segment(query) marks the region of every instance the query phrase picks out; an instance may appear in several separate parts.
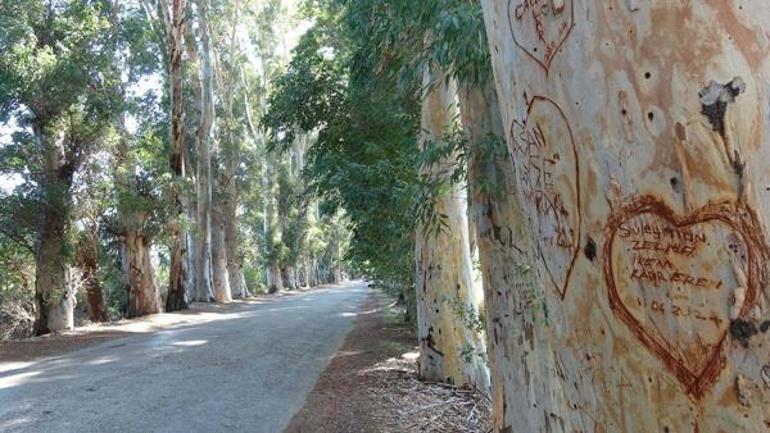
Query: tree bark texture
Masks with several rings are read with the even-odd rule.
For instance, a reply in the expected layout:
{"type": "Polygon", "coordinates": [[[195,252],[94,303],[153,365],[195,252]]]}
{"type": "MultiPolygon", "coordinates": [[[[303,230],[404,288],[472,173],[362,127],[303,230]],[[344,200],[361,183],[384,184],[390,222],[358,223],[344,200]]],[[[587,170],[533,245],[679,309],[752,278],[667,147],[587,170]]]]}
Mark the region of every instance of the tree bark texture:
{"type": "MultiPolygon", "coordinates": [[[[446,227],[439,233],[430,230],[423,224],[418,224],[416,246],[418,339],[420,348],[420,375],[425,379],[462,385],[471,385],[486,388],[488,381],[483,359],[484,342],[482,334],[471,322],[477,317],[483,297],[480,286],[474,284],[469,239],[467,209],[467,196],[463,185],[453,183],[448,191],[437,197],[434,211],[445,216],[446,227]]],[[[427,146],[429,142],[441,143],[445,133],[454,123],[458,113],[457,100],[457,89],[453,80],[446,81],[442,75],[426,71],[424,83],[428,89],[423,101],[422,114],[423,146],[427,146]]],[[[451,173],[454,155],[425,170],[428,177],[445,178],[451,173]]]]}
{"type": "Polygon", "coordinates": [[[223,223],[225,250],[227,265],[227,272],[232,293],[234,298],[246,298],[251,296],[242,270],[242,258],[239,251],[240,239],[238,224],[239,219],[237,209],[238,192],[236,187],[235,170],[236,162],[234,156],[230,155],[233,152],[229,152],[225,158],[226,162],[225,171],[226,184],[224,193],[225,197],[222,204],[224,216],[223,223]]]}
{"type": "MultiPolygon", "coordinates": [[[[184,19],[186,2],[182,0],[171,0],[171,13],[169,19],[169,64],[171,115],[171,142],[172,154],[170,160],[170,169],[177,183],[186,177],[185,169],[186,149],[184,141],[183,98],[183,68],[182,55],[186,25],[184,19]]],[[[171,235],[169,285],[166,303],[166,311],[177,311],[187,308],[187,274],[188,270],[186,256],[188,252],[186,246],[186,235],[182,225],[184,210],[182,195],[178,190],[177,184],[173,189],[174,216],[171,225],[171,235]]]]}
{"type": "Polygon", "coordinates": [[[43,172],[41,182],[42,203],[38,218],[36,249],[36,269],[35,292],[37,303],[37,315],[35,325],[35,333],[39,335],[74,328],[74,321],[75,292],[68,278],[68,261],[66,233],[70,222],[71,206],[71,188],[75,167],[74,162],[67,157],[62,138],[53,136],[41,126],[33,125],[35,138],[43,160],[43,172]]]}
{"type": "Polygon", "coordinates": [[[204,0],[197,0],[198,21],[200,36],[200,52],[201,56],[200,79],[201,111],[198,130],[196,192],[197,200],[195,256],[196,270],[196,280],[195,301],[207,302],[215,298],[212,284],[212,251],[211,247],[212,237],[211,231],[212,185],[213,180],[211,172],[211,134],[214,121],[214,94],[213,71],[208,19],[208,2],[204,0]]]}
{"type": "Polygon", "coordinates": [[[99,238],[99,226],[95,224],[87,226],[84,236],[77,245],[77,265],[80,270],[82,282],[85,288],[88,307],[88,316],[90,321],[97,323],[109,321],[109,318],[98,273],[99,249],[100,251],[99,238]]]}
{"type": "Polygon", "coordinates": [[[120,245],[120,258],[128,294],[127,317],[138,317],[161,312],[159,293],[154,278],[150,252],[150,244],[139,230],[128,229],[119,237],[120,245]]]}
{"type": "Polygon", "coordinates": [[[770,313],[767,308],[767,224],[770,219],[768,188],[770,133],[770,10],[764,2],[592,0],[482,0],[503,123],[512,163],[509,167],[514,203],[490,203],[500,209],[481,231],[483,269],[488,273],[489,349],[494,389],[495,432],[761,432],[767,430],[770,401],[770,313]]]}
{"type": "Polygon", "coordinates": [[[223,219],[222,209],[213,209],[212,240],[212,258],[213,280],[214,291],[217,302],[224,303],[232,301],[233,297],[231,291],[230,282],[228,274],[226,249],[225,242],[225,225],[223,219]]]}

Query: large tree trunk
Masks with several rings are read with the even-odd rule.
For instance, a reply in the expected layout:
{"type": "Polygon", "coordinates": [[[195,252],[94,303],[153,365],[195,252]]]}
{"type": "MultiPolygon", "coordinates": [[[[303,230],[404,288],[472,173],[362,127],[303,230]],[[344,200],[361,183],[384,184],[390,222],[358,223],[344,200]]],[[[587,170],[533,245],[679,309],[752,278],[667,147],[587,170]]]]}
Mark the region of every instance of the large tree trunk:
{"type": "Polygon", "coordinates": [[[91,322],[107,322],[109,319],[98,274],[99,247],[99,239],[98,232],[100,227],[96,224],[92,224],[87,227],[83,237],[78,244],[77,249],[77,265],[80,270],[82,277],[82,284],[85,288],[88,305],[88,317],[91,322]]]}
{"type": "MultiPolygon", "coordinates": [[[[183,101],[183,75],[182,52],[186,24],[184,19],[185,5],[185,0],[171,0],[171,15],[168,20],[169,36],[168,34],[170,68],[169,66],[171,113],[171,144],[172,154],[170,160],[170,169],[177,182],[186,177],[185,169],[186,149],[184,141],[183,101]]],[[[183,194],[175,188],[171,188],[174,208],[173,217],[170,227],[171,235],[169,285],[166,303],[166,311],[176,311],[188,308],[186,289],[187,278],[186,245],[186,236],[181,221],[184,215],[183,194]]]]}
{"type": "Polygon", "coordinates": [[[213,71],[207,14],[208,2],[204,0],[197,0],[201,49],[200,87],[201,101],[201,115],[199,121],[197,151],[197,229],[195,246],[196,268],[196,282],[195,301],[207,302],[215,298],[212,283],[212,253],[211,244],[212,240],[211,227],[212,188],[211,161],[211,133],[214,121],[214,102],[213,71]]]}
{"type": "Polygon", "coordinates": [[[761,432],[767,429],[770,394],[770,313],[767,309],[767,223],[770,219],[766,188],[770,162],[768,99],[770,92],[770,9],[762,2],[608,1],[590,0],[526,1],[482,0],[503,120],[513,161],[514,189],[523,212],[507,209],[497,216],[501,234],[509,233],[513,247],[493,248],[484,265],[496,287],[488,292],[491,369],[495,383],[495,432],[761,432]]]}
{"type": "Polygon", "coordinates": [[[46,210],[42,212],[43,223],[38,236],[36,260],[36,278],[35,282],[38,313],[35,324],[35,333],[39,335],[74,328],[74,318],[75,292],[70,284],[64,228],[66,224],[65,219],[59,212],[46,210]]]}
{"type": "Polygon", "coordinates": [[[36,267],[35,294],[37,302],[37,314],[34,332],[38,335],[74,328],[75,293],[68,276],[68,259],[66,234],[71,212],[71,185],[75,168],[72,161],[67,161],[61,140],[48,136],[42,126],[34,125],[35,138],[43,160],[44,173],[41,177],[41,207],[38,217],[38,227],[36,247],[36,267]]]}
{"type": "MultiPolygon", "coordinates": [[[[126,316],[133,317],[161,313],[161,297],[156,283],[150,254],[151,238],[146,235],[146,223],[150,215],[140,204],[147,198],[142,196],[137,184],[135,156],[125,135],[124,121],[122,119],[119,125],[123,135],[116,148],[115,160],[116,168],[115,174],[116,198],[118,209],[118,225],[114,230],[117,235],[122,272],[122,278],[128,301],[126,308],[126,316]]],[[[94,239],[94,248],[98,248],[98,239],[94,239]]]]}
{"type": "Polygon", "coordinates": [[[120,255],[122,268],[128,296],[127,317],[136,317],[160,313],[160,297],[154,278],[150,252],[150,244],[140,231],[128,228],[120,237],[120,255]]]}
{"type": "MultiPolygon", "coordinates": [[[[445,216],[446,227],[437,233],[435,227],[418,224],[416,241],[418,338],[420,347],[420,375],[425,379],[442,382],[446,381],[460,386],[469,384],[483,388],[489,386],[483,359],[483,336],[476,324],[483,295],[473,280],[468,228],[467,207],[467,196],[462,185],[454,184],[449,186],[448,191],[436,198],[434,212],[445,216]]],[[[440,144],[446,131],[455,121],[457,113],[457,91],[453,81],[445,82],[444,77],[426,71],[424,84],[429,87],[423,102],[422,112],[423,146],[431,142],[440,144]]],[[[450,157],[427,169],[425,175],[448,182],[454,159],[450,157]]]]}
{"type": "MultiPolygon", "coordinates": [[[[236,119],[234,115],[235,89],[236,84],[241,81],[241,70],[238,64],[232,62],[226,70],[227,76],[223,99],[225,115],[221,125],[224,166],[222,182],[224,184],[222,206],[224,214],[224,238],[227,260],[227,272],[233,297],[238,298],[248,298],[250,295],[242,269],[242,257],[240,253],[240,243],[238,209],[239,194],[236,175],[237,167],[241,160],[241,143],[242,135],[236,133],[237,124],[244,119],[236,119]]],[[[235,2],[230,10],[230,35],[228,51],[228,57],[233,59],[237,56],[238,46],[238,22],[240,11],[239,2],[235,2]]],[[[248,105],[248,92],[244,90],[245,101],[248,105]]],[[[245,115],[247,122],[251,121],[249,112],[245,115]]]]}
{"type": "Polygon", "coordinates": [[[295,270],[293,266],[287,265],[281,269],[281,274],[283,282],[283,288],[290,290],[294,290],[297,288],[295,270]]]}

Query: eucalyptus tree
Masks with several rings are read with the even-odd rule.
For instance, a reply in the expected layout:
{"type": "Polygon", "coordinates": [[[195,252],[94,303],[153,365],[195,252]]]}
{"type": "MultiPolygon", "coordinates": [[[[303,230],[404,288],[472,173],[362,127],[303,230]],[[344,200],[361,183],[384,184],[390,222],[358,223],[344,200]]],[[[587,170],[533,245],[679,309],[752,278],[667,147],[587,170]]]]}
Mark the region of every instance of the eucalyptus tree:
{"type": "Polygon", "coordinates": [[[142,0],[143,7],[153,23],[156,35],[166,48],[163,52],[167,65],[167,76],[170,113],[170,146],[169,167],[174,181],[170,190],[175,211],[170,224],[171,235],[169,284],[166,302],[166,311],[177,311],[188,307],[187,293],[189,283],[188,279],[187,244],[184,216],[189,206],[183,190],[187,180],[187,150],[184,139],[183,98],[183,54],[186,34],[189,24],[186,15],[188,0],[142,0]]]}
{"type": "Polygon", "coordinates": [[[145,121],[135,136],[129,137],[125,130],[121,132],[113,154],[114,172],[114,197],[115,215],[109,219],[108,229],[118,241],[118,253],[122,271],[122,283],[127,294],[126,316],[131,317],[157,313],[161,311],[160,289],[156,281],[156,273],[151,258],[152,252],[151,248],[156,239],[163,234],[165,224],[169,217],[168,202],[162,191],[168,187],[167,175],[168,169],[163,158],[165,141],[157,136],[163,132],[157,131],[152,123],[145,121]]]}
{"type": "Polygon", "coordinates": [[[33,175],[34,193],[39,206],[35,245],[36,267],[35,287],[38,310],[35,331],[40,334],[73,327],[74,288],[68,280],[71,259],[68,236],[71,220],[72,199],[71,190],[75,173],[98,142],[112,114],[107,70],[112,57],[103,49],[111,35],[105,13],[111,5],[96,1],[31,1],[2,1],[0,15],[4,30],[0,36],[0,115],[5,119],[13,115],[26,129],[16,137],[23,145],[36,147],[37,153],[27,153],[26,170],[33,175]]]}
{"type": "Polygon", "coordinates": [[[503,132],[490,129],[497,109],[496,105],[472,105],[482,93],[493,98],[494,89],[488,80],[491,76],[488,50],[479,4],[465,0],[393,1],[389,2],[340,0],[329,2],[343,8],[345,20],[359,39],[369,39],[367,54],[378,66],[379,72],[393,77],[403,86],[421,82],[426,73],[432,78],[425,81],[424,99],[434,99],[423,104],[421,130],[429,132],[423,136],[421,212],[417,228],[418,254],[416,260],[418,335],[421,345],[421,374],[432,379],[450,379],[457,383],[472,383],[486,390],[489,381],[486,373],[484,326],[476,326],[483,321],[484,297],[480,276],[472,270],[477,218],[467,218],[480,213],[482,219],[489,214],[467,204],[480,201],[477,193],[487,174],[467,167],[479,156],[481,149],[500,141],[488,138],[503,132]],[[445,328],[463,330],[463,332],[449,332],[445,328]],[[480,130],[470,135],[471,129],[480,130]],[[454,101],[459,99],[459,109],[454,101]]]}
{"type": "Polygon", "coordinates": [[[499,257],[490,270],[498,282],[489,305],[495,305],[491,357],[497,385],[495,431],[758,432],[767,429],[770,374],[768,362],[767,236],[770,207],[767,197],[770,54],[766,44],[770,11],[763,2],[605,1],[482,1],[507,144],[514,156],[505,171],[516,181],[511,185],[522,206],[497,221],[503,239],[517,244],[504,267],[499,257]]]}
{"type": "Polygon", "coordinates": [[[122,101],[114,123],[115,139],[109,161],[112,165],[114,213],[107,218],[107,229],[117,241],[119,260],[122,272],[122,284],[127,296],[126,315],[132,317],[158,313],[162,310],[161,291],[156,280],[156,272],[151,259],[153,243],[163,234],[163,226],[168,220],[164,191],[169,189],[168,162],[164,159],[166,140],[159,138],[167,133],[166,116],[156,89],[148,89],[145,94],[135,95],[133,90],[143,81],[160,74],[164,69],[165,50],[157,34],[153,35],[155,23],[140,3],[125,3],[115,0],[111,18],[113,32],[114,56],[113,62],[114,92],[122,101]],[[130,132],[126,124],[129,118],[136,124],[135,130],[130,132]]]}
{"type": "Polygon", "coordinates": [[[193,300],[207,302],[214,297],[212,261],[212,236],[211,232],[212,196],[211,154],[212,142],[212,130],[215,122],[214,101],[215,91],[213,58],[208,13],[209,5],[207,0],[196,0],[196,16],[199,42],[197,46],[199,60],[198,64],[200,107],[197,129],[196,176],[196,216],[195,249],[194,253],[195,261],[195,287],[193,300]]]}
{"type": "Polygon", "coordinates": [[[79,172],[78,180],[73,187],[73,195],[75,199],[73,205],[73,217],[77,226],[74,243],[74,265],[77,271],[74,282],[84,289],[87,301],[88,317],[91,322],[108,322],[109,316],[105,301],[104,289],[100,276],[99,264],[102,253],[101,238],[104,219],[109,207],[112,184],[110,179],[111,173],[107,170],[102,170],[106,153],[97,154],[87,160],[79,172]]]}
{"type": "Polygon", "coordinates": [[[234,298],[243,298],[250,295],[242,270],[243,262],[241,248],[239,205],[241,178],[238,168],[245,150],[248,127],[247,105],[252,105],[244,69],[250,61],[246,48],[250,45],[248,35],[243,35],[240,29],[251,24],[246,18],[257,5],[253,2],[214,2],[217,19],[212,20],[212,38],[216,56],[216,77],[218,93],[217,116],[218,122],[216,155],[214,159],[214,223],[212,228],[215,281],[215,286],[227,287],[234,298]]]}
{"type": "MultiPolygon", "coordinates": [[[[317,140],[308,148],[305,167],[306,188],[318,196],[322,215],[335,215],[338,209],[344,209],[347,217],[340,221],[352,234],[347,255],[357,268],[364,269],[373,278],[389,282],[407,297],[414,280],[413,266],[415,234],[414,213],[417,185],[417,137],[419,133],[416,84],[407,92],[393,92],[400,87],[394,78],[375,73],[379,66],[369,58],[367,40],[355,37],[350,26],[342,21],[337,9],[322,5],[311,12],[317,17],[315,26],[300,40],[286,73],[274,80],[274,88],[269,101],[270,109],[262,122],[270,131],[271,141],[279,148],[289,149],[298,137],[313,132],[317,133],[317,140]]],[[[316,230],[310,230],[311,245],[320,245],[316,230]]]]}

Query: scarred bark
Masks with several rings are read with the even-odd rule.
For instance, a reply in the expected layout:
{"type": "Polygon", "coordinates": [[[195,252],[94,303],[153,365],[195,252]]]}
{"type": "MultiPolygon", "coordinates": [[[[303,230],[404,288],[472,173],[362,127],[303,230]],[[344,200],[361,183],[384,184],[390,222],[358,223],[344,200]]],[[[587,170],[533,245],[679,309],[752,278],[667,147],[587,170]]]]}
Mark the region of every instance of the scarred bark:
{"type": "Polygon", "coordinates": [[[766,430],[770,400],[770,348],[767,331],[770,318],[766,296],[770,202],[765,197],[770,125],[768,110],[770,55],[765,36],[769,31],[770,11],[763,2],[679,1],[662,2],[578,0],[546,2],[482,0],[502,117],[513,162],[506,171],[514,196],[511,205],[490,204],[496,210],[484,231],[479,225],[483,267],[494,289],[487,291],[496,432],[759,432],[766,430]]]}
{"type": "Polygon", "coordinates": [[[139,231],[128,229],[119,238],[121,264],[128,294],[128,304],[126,314],[128,318],[160,313],[160,297],[155,283],[151,261],[149,243],[139,231]]]}
{"type": "MultiPolygon", "coordinates": [[[[474,283],[470,250],[467,211],[467,196],[462,184],[449,185],[449,191],[437,197],[434,211],[445,217],[446,228],[439,233],[430,230],[422,223],[418,225],[416,246],[417,270],[416,286],[417,298],[418,337],[420,348],[420,376],[429,380],[488,388],[488,379],[483,360],[484,343],[482,334],[472,323],[478,316],[483,297],[480,287],[474,283]]],[[[453,80],[446,81],[440,74],[426,72],[424,83],[428,89],[423,102],[422,113],[423,147],[432,142],[440,144],[448,128],[452,125],[457,114],[457,91],[453,80]]],[[[453,156],[427,168],[426,174],[434,178],[447,180],[454,160],[453,156]]]]}
{"type": "MultiPolygon", "coordinates": [[[[172,154],[170,160],[170,169],[177,183],[186,177],[185,169],[186,149],[184,141],[183,101],[183,73],[182,52],[186,25],[184,18],[186,1],[182,0],[171,0],[170,16],[166,18],[168,31],[169,55],[170,98],[171,104],[171,142],[172,154]]],[[[170,226],[172,238],[170,252],[169,286],[166,304],[166,311],[177,311],[188,308],[186,293],[187,274],[186,249],[186,236],[181,223],[184,213],[183,196],[178,190],[173,189],[172,197],[174,209],[174,216],[170,226]]],[[[166,12],[168,2],[164,0],[162,7],[166,12]]]]}

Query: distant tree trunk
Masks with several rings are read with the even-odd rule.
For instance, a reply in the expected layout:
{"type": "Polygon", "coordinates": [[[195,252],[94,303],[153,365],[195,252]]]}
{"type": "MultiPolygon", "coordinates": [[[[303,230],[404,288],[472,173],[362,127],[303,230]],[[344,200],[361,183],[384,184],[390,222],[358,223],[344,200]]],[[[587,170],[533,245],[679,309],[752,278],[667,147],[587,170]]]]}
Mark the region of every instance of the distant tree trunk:
{"type": "MultiPolygon", "coordinates": [[[[488,380],[483,362],[483,336],[475,324],[483,295],[473,279],[468,228],[467,207],[467,196],[461,184],[449,185],[449,190],[436,199],[435,212],[445,215],[446,227],[439,234],[422,224],[418,224],[416,243],[417,270],[418,336],[420,351],[420,376],[429,380],[452,383],[459,386],[469,384],[486,388],[488,380]]],[[[445,132],[455,121],[457,113],[457,88],[452,80],[446,81],[442,75],[426,71],[424,84],[430,87],[424,98],[422,112],[423,147],[430,142],[441,143],[445,132]]],[[[425,175],[447,181],[455,163],[451,157],[428,169],[425,175]]]]}
{"type": "MultiPolygon", "coordinates": [[[[169,0],[171,3],[170,16],[166,18],[168,35],[170,67],[169,65],[171,113],[171,144],[172,154],[170,160],[170,166],[171,172],[177,181],[186,178],[185,167],[186,149],[184,141],[183,98],[183,73],[182,52],[186,22],[184,18],[186,1],[182,0],[169,0]]],[[[176,311],[188,308],[186,293],[187,274],[186,249],[186,235],[182,226],[182,220],[185,209],[183,202],[183,195],[173,187],[172,197],[174,205],[173,218],[170,225],[171,237],[169,280],[169,285],[166,303],[166,311],[176,311]]],[[[163,10],[169,11],[164,3],[163,10]]]]}
{"type": "MultiPolygon", "coordinates": [[[[238,298],[246,298],[251,296],[248,289],[242,269],[242,257],[240,253],[240,241],[238,211],[239,193],[236,174],[242,156],[240,139],[243,137],[235,132],[238,123],[244,119],[236,119],[234,115],[235,89],[236,84],[242,80],[240,65],[232,63],[219,75],[226,77],[221,85],[224,89],[221,103],[224,107],[224,115],[220,125],[222,136],[223,171],[221,181],[224,186],[220,192],[223,196],[221,205],[223,210],[224,238],[227,260],[227,272],[233,297],[238,298]]],[[[229,46],[227,48],[227,56],[232,59],[237,56],[238,48],[238,23],[240,11],[239,2],[235,2],[230,10],[229,20],[230,24],[229,46]]],[[[244,102],[248,104],[248,91],[244,90],[244,102]]],[[[251,121],[248,108],[245,114],[247,123],[251,121]]]]}
{"type": "Polygon", "coordinates": [[[334,281],[333,282],[337,284],[342,283],[344,279],[342,264],[342,259],[341,246],[337,242],[336,248],[336,252],[334,264],[334,274],[333,272],[334,281]]]}
{"type": "Polygon", "coordinates": [[[268,293],[273,294],[279,292],[283,290],[283,285],[280,266],[277,261],[271,262],[269,267],[266,271],[267,273],[267,277],[268,293]]]}
{"type": "Polygon", "coordinates": [[[301,260],[300,267],[298,274],[298,283],[300,286],[305,288],[310,287],[309,262],[309,260],[307,252],[303,252],[301,256],[301,260]]]}
{"type": "Polygon", "coordinates": [[[225,229],[221,209],[215,209],[213,213],[212,238],[212,256],[213,282],[215,295],[217,302],[223,303],[233,301],[228,273],[225,240],[225,229]]]}
{"type": "Polygon", "coordinates": [[[35,294],[38,308],[34,331],[38,335],[74,328],[75,292],[68,279],[68,259],[66,233],[70,221],[71,205],[71,188],[75,167],[73,161],[68,161],[60,139],[49,136],[42,126],[35,124],[33,127],[35,138],[43,160],[43,173],[40,187],[42,199],[41,208],[38,215],[38,229],[36,247],[36,267],[35,294]]]}
{"type": "Polygon", "coordinates": [[[291,290],[295,290],[297,288],[295,270],[293,266],[288,265],[281,269],[281,273],[283,281],[283,285],[285,289],[291,290]]]}
{"type": "MultiPolygon", "coordinates": [[[[278,236],[277,232],[278,222],[275,186],[271,178],[272,172],[266,172],[263,181],[265,198],[264,209],[264,238],[266,243],[265,250],[268,254],[270,258],[266,272],[268,293],[272,294],[283,290],[283,286],[281,270],[278,254],[275,250],[278,236]]],[[[266,171],[272,167],[272,161],[268,154],[265,158],[266,171]]]]}
{"type": "Polygon", "coordinates": [[[227,271],[231,290],[234,297],[240,299],[247,298],[252,296],[248,288],[242,267],[242,259],[239,257],[237,229],[232,221],[226,219],[224,223],[224,230],[227,261],[227,271]]]}
{"type": "Polygon", "coordinates": [[[83,284],[85,288],[88,305],[88,317],[91,322],[107,322],[109,319],[98,274],[98,265],[100,245],[99,244],[99,226],[96,224],[90,224],[86,229],[83,237],[77,245],[77,265],[81,272],[83,284]]]}
{"type": "Polygon", "coordinates": [[[137,317],[160,313],[160,296],[154,280],[153,269],[151,261],[150,244],[140,231],[128,229],[120,237],[120,252],[121,264],[128,294],[127,317],[137,317]]]}
{"type": "Polygon", "coordinates": [[[491,230],[512,247],[495,248],[484,268],[496,286],[489,292],[490,362],[496,384],[493,394],[497,432],[766,432],[770,399],[770,357],[767,283],[769,202],[766,189],[770,162],[768,103],[770,68],[770,10],[764,2],[684,1],[482,1],[502,116],[513,164],[507,169],[519,207],[503,209],[491,230]]]}
{"type": "Polygon", "coordinates": [[[229,156],[226,159],[226,175],[225,199],[223,205],[224,218],[223,219],[224,241],[225,245],[227,265],[227,271],[231,290],[235,298],[246,298],[251,296],[248,289],[242,269],[242,260],[239,251],[240,239],[238,225],[237,205],[238,195],[235,180],[235,159],[229,156]]]}

